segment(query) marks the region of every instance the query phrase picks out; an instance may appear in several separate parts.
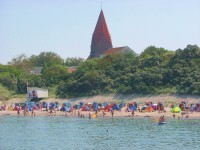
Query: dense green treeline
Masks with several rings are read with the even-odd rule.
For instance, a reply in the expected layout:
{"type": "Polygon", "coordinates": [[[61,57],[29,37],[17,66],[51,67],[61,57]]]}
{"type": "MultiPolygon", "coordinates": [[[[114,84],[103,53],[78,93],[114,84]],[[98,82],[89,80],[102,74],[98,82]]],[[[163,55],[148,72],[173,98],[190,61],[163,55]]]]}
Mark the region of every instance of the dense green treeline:
{"type": "Polygon", "coordinates": [[[169,93],[176,94],[200,95],[200,48],[195,45],[189,45],[184,49],[179,49],[175,51],[170,51],[163,48],[159,48],[152,46],[145,49],[139,56],[134,53],[130,54],[121,54],[109,55],[105,57],[92,59],[84,61],[82,58],[71,58],[63,59],[55,53],[51,52],[43,52],[36,56],[34,55],[28,58],[24,55],[20,55],[19,57],[15,58],[7,65],[0,65],[0,84],[8,89],[16,92],[17,93],[26,93],[26,86],[35,86],[45,88],[57,88],[56,93],[57,97],[72,97],[87,96],[108,93],[115,93],[128,94],[132,93],[147,94],[165,94],[169,93]],[[43,67],[41,75],[28,74],[31,67],[43,67]],[[68,68],[71,66],[77,66],[76,72],[68,73],[68,68]]]}
{"type": "Polygon", "coordinates": [[[62,97],[73,97],[89,95],[93,95],[105,93],[117,93],[126,94],[133,93],[148,94],[175,93],[179,94],[200,95],[200,49],[195,45],[189,45],[183,50],[179,49],[175,52],[166,50],[162,48],[158,48],[151,46],[146,49],[138,57],[136,54],[120,55],[109,55],[103,58],[88,60],[78,67],[77,71],[72,74],[64,83],[60,84],[58,89],[57,94],[62,97]]]}

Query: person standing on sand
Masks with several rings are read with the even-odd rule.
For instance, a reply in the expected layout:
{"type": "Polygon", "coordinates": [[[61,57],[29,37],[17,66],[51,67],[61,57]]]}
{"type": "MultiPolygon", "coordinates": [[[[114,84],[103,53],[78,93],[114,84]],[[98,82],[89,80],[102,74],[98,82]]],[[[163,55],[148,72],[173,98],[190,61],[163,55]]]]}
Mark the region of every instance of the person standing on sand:
{"type": "Polygon", "coordinates": [[[24,116],[27,116],[28,114],[28,107],[26,107],[24,111],[24,116]]]}
{"type": "Polygon", "coordinates": [[[78,117],[80,117],[80,111],[78,111],[78,117]]]}
{"type": "Polygon", "coordinates": [[[138,111],[141,112],[140,106],[139,108],[138,106],[138,111]]]}
{"type": "Polygon", "coordinates": [[[24,116],[25,116],[26,110],[25,112],[25,108],[23,112],[24,116]]]}
{"type": "Polygon", "coordinates": [[[32,109],[31,114],[32,118],[34,116],[35,118],[35,113],[34,109],[32,109]]]}
{"type": "Polygon", "coordinates": [[[113,119],[114,112],[113,108],[112,110],[111,108],[111,113],[113,119]]]}
{"type": "Polygon", "coordinates": [[[48,113],[48,106],[46,104],[45,108],[48,113]]]}
{"type": "Polygon", "coordinates": [[[17,114],[20,115],[20,108],[17,109],[17,114]]]}
{"type": "Polygon", "coordinates": [[[134,110],[132,110],[132,116],[134,116],[134,110]]]}
{"type": "Polygon", "coordinates": [[[91,114],[89,112],[89,119],[91,119],[91,114]]]}
{"type": "Polygon", "coordinates": [[[173,114],[173,118],[175,118],[175,114],[173,114]]]}
{"type": "Polygon", "coordinates": [[[103,110],[102,115],[103,113],[103,119],[106,114],[103,110]]]}
{"type": "Polygon", "coordinates": [[[96,116],[98,113],[98,111],[96,109],[95,112],[96,116]]]}
{"type": "Polygon", "coordinates": [[[53,115],[53,110],[51,108],[49,113],[51,114],[49,115],[53,115]]]}

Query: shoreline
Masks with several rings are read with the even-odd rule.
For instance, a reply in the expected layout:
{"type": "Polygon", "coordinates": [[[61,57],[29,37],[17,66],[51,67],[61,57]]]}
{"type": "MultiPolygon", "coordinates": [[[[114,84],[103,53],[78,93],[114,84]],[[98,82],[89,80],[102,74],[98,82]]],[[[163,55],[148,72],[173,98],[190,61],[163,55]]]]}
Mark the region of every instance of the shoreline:
{"type": "MultiPolygon", "coordinates": [[[[162,115],[163,115],[167,118],[173,118],[173,114],[175,114],[176,118],[180,117],[180,119],[184,118],[189,119],[193,118],[196,119],[200,119],[200,112],[185,112],[189,117],[190,118],[186,118],[186,114],[182,117],[181,113],[172,113],[171,110],[170,106],[172,103],[176,104],[180,104],[182,100],[183,101],[188,101],[188,105],[192,104],[193,103],[200,103],[200,96],[197,97],[189,96],[165,95],[148,95],[144,96],[132,95],[117,95],[109,94],[107,95],[100,95],[88,97],[83,97],[71,99],[58,99],[50,98],[41,100],[40,102],[58,102],[61,107],[64,102],[68,102],[73,105],[81,102],[88,103],[92,103],[94,102],[101,103],[105,102],[110,103],[118,103],[123,102],[127,104],[129,103],[136,102],[141,109],[145,104],[146,103],[150,102],[155,103],[162,102],[164,105],[164,109],[167,111],[163,113],[159,113],[158,111],[150,112],[141,112],[135,111],[135,116],[132,116],[131,112],[125,112],[125,107],[124,109],[123,107],[121,111],[114,111],[114,116],[113,118],[144,118],[149,116],[151,118],[158,118],[162,115]]],[[[0,101],[0,106],[3,105],[7,105],[7,108],[9,105],[13,105],[16,103],[21,103],[25,101],[25,99],[21,98],[15,98],[7,101],[0,101]]],[[[86,117],[84,118],[88,118],[89,113],[94,115],[94,111],[87,111],[75,110],[73,114],[67,113],[68,118],[69,117],[76,117],[78,118],[77,112],[79,111],[86,117]]],[[[18,116],[17,111],[13,111],[5,109],[7,110],[3,111],[0,111],[0,116],[18,116]]],[[[36,116],[54,116],[48,112],[39,110],[35,110],[36,116]]],[[[65,112],[57,111],[56,110],[55,116],[65,116],[65,112]]],[[[111,114],[110,112],[105,112],[106,114],[105,118],[112,118],[111,114]]],[[[103,118],[102,113],[102,112],[97,113],[99,114],[97,118],[91,118],[94,119],[103,118]]],[[[20,111],[20,116],[24,116],[22,111],[20,111]]],[[[30,111],[28,116],[32,116],[30,111]]]]}
{"type": "MultiPolygon", "coordinates": [[[[175,114],[175,118],[173,119],[200,119],[200,112],[186,112],[188,113],[183,115],[180,113],[173,113],[170,111],[162,112],[164,113],[159,113],[158,111],[152,112],[141,112],[135,111],[135,115],[133,116],[132,117],[131,112],[126,112],[123,110],[119,111],[114,111],[114,113],[113,117],[112,116],[110,112],[105,112],[106,115],[103,117],[102,111],[98,112],[98,113],[97,117],[92,117],[91,119],[107,118],[142,118],[158,119],[159,117],[164,115],[166,119],[167,118],[173,118],[173,114],[175,114]],[[188,115],[188,118],[186,118],[186,115],[188,115]]],[[[35,115],[36,116],[31,116],[31,111],[27,114],[29,115],[24,116],[23,111],[20,111],[20,113],[18,116],[17,111],[11,111],[7,110],[5,111],[0,111],[0,117],[3,116],[12,116],[31,117],[36,117],[40,116],[47,117],[47,116],[52,117],[56,117],[56,116],[72,118],[88,119],[89,117],[89,112],[92,116],[96,112],[92,111],[80,111],[79,110],[80,114],[84,115],[84,118],[82,118],[78,117],[78,110],[76,110],[70,113],[66,113],[61,111],[56,111],[52,114],[48,113],[50,112],[42,111],[34,111],[35,115]]],[[[167,109],[169,110],[169,108],[167,109]]]]}

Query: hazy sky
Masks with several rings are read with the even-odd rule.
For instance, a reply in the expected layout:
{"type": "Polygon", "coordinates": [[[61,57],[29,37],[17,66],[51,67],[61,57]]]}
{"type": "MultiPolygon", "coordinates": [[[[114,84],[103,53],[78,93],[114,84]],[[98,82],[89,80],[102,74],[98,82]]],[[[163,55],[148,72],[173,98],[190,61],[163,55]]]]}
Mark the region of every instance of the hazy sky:
{"type": "MultiPolygon", "coordinates": [[[[46,51],[52,51],[58,54],[63,58],[72,57],[79,57],[88,58],[90,51],[90,47],[92,35],[101,9],[101,0],[0,0],[0,63],[5,64],[13,58],[23,53],[28,56],[37,55],[41,52],[46,51]]],[[[189,44],[196,44],[200,47],[200,0],[103,0],[103,9],[106,20],[111,36],[114,47],[123,46],[128,46],[133,49],[136,53],[141,53],[146,47],[153,45],[166,48],[166,49],[175,50],[179,48],[184,48],[189,44]]]]}

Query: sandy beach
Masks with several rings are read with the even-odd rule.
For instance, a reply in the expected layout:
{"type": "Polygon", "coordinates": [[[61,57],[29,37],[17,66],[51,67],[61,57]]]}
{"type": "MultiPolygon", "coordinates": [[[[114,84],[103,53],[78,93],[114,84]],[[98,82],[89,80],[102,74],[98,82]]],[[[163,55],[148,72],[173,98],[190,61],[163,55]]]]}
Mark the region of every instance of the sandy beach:
{"type": "MultiPolygon", "coordinates": [[[[184,113],[183,118],[181,113],[173,113],[169,110],[171,110],[171,108],[165,108],[166,112],[160,113],[157,112],[159,111],[151,112],[141,112],[135,111],[135,113],[133,117],[131,113],[132,112],[124,112],[126,111],[122,109],[121,111],[114,111],[114,114],[113,118],[125,117],[136,118],[141,118],[145,117],[154,118],[158,118],[162,115],[163,115],[167,118],[173,118],[173,114],[175,114],[175,118],[181,117],[179,118],[182,119],[186,119],[186,116],[186,114],[190,116],[187,119],[199,119],[200,119],[200,112],[196,112],[190,113],[192,112],[186,112],[186,113],[185,115],[184,113]]],[[[65,112],[59,111],[57,111],[52,114],[48,113],[50,112],[42,111],[35,111],[36,118],[38,116],[63,116],[63,117],[65,116],[65,112]]],[[[17,111],[11,111],[5,110],[7,111],[0,111],[0,116],[6,116],[10,115],[15,116],[23,116],[23,111],[20,112],[20,115],[17,114],[17,111]]],[[[85,118],[88,118],[90,112],[91,115],[96,113],[92,111],[81,111],[79,112],[85,116],[85,118]]],[[[67,116],[65,117],[78,117],[78,110],[76,110],[71,113],[67,113],[67,116]]],[[[98,116],[93,119],[103,118],[103,114],[102,111],[99,111],[98,114],[98,116]]],[[[112,118],[111,113],[109,112],[104,112],[106,113],[105,118],[112,118]]],[[[31,116],[31,112],[28,112],[30,113],[26,116],[31,116]]]]}
{"type": "MultiPolygon", "coordinates": [[[[72,99],[55,99],[51,98],[42,100],[41,102],[45,101],[46,102],[58,102],[60,106],[61,106],[63,102],[69,102],[73,104],[80,103],[78,102],[83,101],[85,103],[93,103],[94,101],[99,103],[108,102],[108,103],[117,102],[115,103],[122,101],[126,103],[126,104],[132,102],[137,102],[139,107],[142,108],[145,104],[147,102],[157,103],[160,102],[164,103],[164,106],[165,112],[159,113],[158,111],[148,112],[140,112],[136,109],[134,116],[132,116],[131,112],[127,112],[125,111],[126,107],[123,107],[122,110],[118,111],[114,111],[114,115],[113,116],[114,118],[119,117],[124,117],[137,118],[142,117],[158,118],[162,115],[163,115],[167,118],[173,118],[173,114],[175,114],[175,118],[186,118],[186,115],[188,115],[190,120],[190,118],[200,119],[200,112],[181,111],[183,112],[181,113],[172,113],[170,107],[171,103],[179,104],[182,100],[187,101],[189,105],[193,103],[199,103],[200,97],[176,96],[169,95],[155,96],[145,96],[145,97],[129,95],[130,96],[121,96],[111,95],[107,95],[105,96],[100,96],[88,97],[72,99]]],[[[78,111],[86,117],[84,118],[88,118],[89,114],[89,112],[92,116],[95,112],[91,111],[87,111],[75,110],[74,111],[70,113],[66,113],[61,111],[55,111],[52,114],[46,111],[36,110],[34,111],[36,116],[63,116],[67,115],[67,117],[78,117],[78,111]]],[[[12,99],[5,102],[0,102],[1,107],[3,104],[7,106],[12,105],[16,103],[20,103],[24,102],[24,99],[20,99],[15,98],[17,99],[12,99]]],[[[18,116],[17,111],[11,111],[6,109],[5,111],[0,111],[0,116],[9,115],[18,116]]],[[[103,111],[99,111],[97,117],[94,119],[98,118],[103,117],[103,113],[103,111]]],[[[109,112],[105,112],[106,115],[104,117],[108,118],[112,117],[111,113],[109,112]]],[[[23,111],[21,111],[19,115],[23,116],[23,111]]],[[[28,116],[31,116],[31,112],[29,112],[28,116]]]]}

